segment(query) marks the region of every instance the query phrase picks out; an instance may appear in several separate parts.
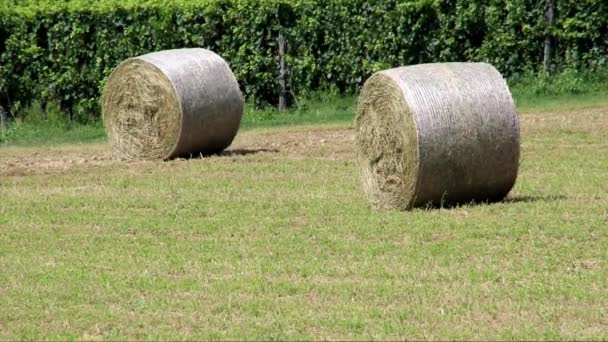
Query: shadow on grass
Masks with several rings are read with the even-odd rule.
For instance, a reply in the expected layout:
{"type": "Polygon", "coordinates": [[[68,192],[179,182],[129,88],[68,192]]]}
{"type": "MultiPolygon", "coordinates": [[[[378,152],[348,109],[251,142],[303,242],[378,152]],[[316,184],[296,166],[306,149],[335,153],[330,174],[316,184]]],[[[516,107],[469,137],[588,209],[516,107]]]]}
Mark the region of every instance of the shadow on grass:
{"type": "Polygon", "coordinates": [[[280,151],[276,149],[234,149],[232,150],[225,150],[217,154],[214,155],[219,156],[226,157],[237,156],[244,156],[257,154],[262,153],[277,153],[280,151]]]}
{"type": "Polygon", "coordinates": [[[515,196],[509,196],[505,198],[492,198],[480,200],[462,201],[446,201],[439,203],[432,202],[419,208],[429,210],[440,209],[447,209],[447,210],[460,208],[462,207],[481,206],[499,204],[531,203],[538,202],[548,202],[562,200],[568,197],[561,195],[519,195],[515,196]]]}
{"type": "Polygon", "coordinates": [[[253,155],[261,153],[277,153],[280,151],[276,149],[265,149],[236,149],[224,150],[220,152],[215,153],[211,153],[203,152],[194,154],[190,154],[179,156],[175,159],[200,159],[210,157],[227,157],[242,156],[253,155]]]}
{"type": "Polygon", "coordinates": [[[506,198],[501,201],[503,203],[523,203],[544,202],[548,202],[562,200],[567,199],[567,197],[562,195],[519,195],[515,196],[510,196],[506,198]]]}

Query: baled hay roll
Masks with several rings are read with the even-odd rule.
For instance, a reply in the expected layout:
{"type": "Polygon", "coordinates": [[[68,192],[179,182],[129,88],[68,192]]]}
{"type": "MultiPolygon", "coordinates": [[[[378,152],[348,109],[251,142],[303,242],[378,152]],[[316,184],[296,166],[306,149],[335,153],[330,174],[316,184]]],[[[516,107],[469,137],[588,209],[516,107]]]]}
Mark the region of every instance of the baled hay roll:
{"type": "Polygon", "coordinates": [[[483,63],[439,63],[410,66],[382,71],[374,74],[364,84],[358,102],[357,116],[355,120],[355,136],[358,160],[362,174],[364,189],[374,208],[399,209],[404,210],[419,206],[461,203],[473,201],[498,201],[505,197],[514,185],[517,175],[520,151],[518,118],[508,86],[498,71],[490,65],[483,63]]]}
{"type": "Polygon", "coordinates": [[[205,49],[196,48],[161,51],[127,59],[113,71],[104,89],[102,101],[104,122],[114,156],[121,159],[165,159],[201,153],[208,154],[219,152],[229,146],[237,133],[243,113],[244,101],[236,79],[226,62],[216,54],[205,49]]]}

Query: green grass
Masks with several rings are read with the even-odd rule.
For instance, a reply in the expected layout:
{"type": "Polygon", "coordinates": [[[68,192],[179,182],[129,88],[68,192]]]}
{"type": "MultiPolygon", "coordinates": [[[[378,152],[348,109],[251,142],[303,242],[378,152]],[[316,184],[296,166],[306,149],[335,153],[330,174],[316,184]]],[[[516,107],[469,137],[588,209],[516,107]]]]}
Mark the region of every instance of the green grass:
{"type": "Polygon", "coordinates": [[[541,112],[565,110],[571,110],[608,105],[608,84],[605,92],[599,91],[580,94],[574,94],[552,95],[543,96],[522,94],[522,95],[517,94],[514,97],[518,111],[523,112],[541,112]]]}
{"type": "Polygon", "coordinates": [[[596,70],[579,71],[572,69],[561,70],[550,76],[543,73],[526,72],[521,76],[510,80],[510,88],[519,110],[525,112],[549,111],[559,109],[571,109],[608,104],[608,68],[601,68],[596,70]]]}
{"type": "Polygon", "coordinates": [[[324,94],[320,93],[300,101],[300,102],[285,112],[279,112],[273,108],[256,109],[252,106],[246,106],[246,110],[243,118],[242,127],[246,129],[252,128],[317,124],[322,124],[343,123],[352,122],[356,108],[356,96],[352,95],[348,96],[344,96],[324,94]]]}
{"type": "Polygon", "coordinates": [[[52,146],[4,146],[0,151],[0,340],[31,339],[492,339],[608,339],[608,213],[608,106],[571,111],[522,114],[522,155],[519,179],[508,201],[491,205],[468,205],[450,209],[376,212],[370,209],[361,188],[349,130],[332,127],[252,128],[240,133],[233,147],[243,152],[208,158],[159,162],[120,162],[110,160],[106,143],[52,146]]]}
{"type": "Polygon", "coordinates": [[[88,143],[105,140],[106,136],[105,131],[101,123],[89,124],[81,124],[77,123],[67,124],[55,124],[44,122],[27,123],[19,122],[11,125],[7,131],[0,132],[0,147],[3,145],[30,145],[53,144],[80,143],[88,143]]]}
{"type": "Polygon", "coordinates": [[[34,103],[19,119],[11,121],[7,130],[0,127],[0,147],[10,145],[50,145],[74,143],[87,143],[104,141],[106,138],[106,133],[101,122],[91,122],[87,124],[78,123],[77,121],[69,122],[54,104],[48,105],[48,110],[45,116],[39,109],[38,103],[34,103]]]}

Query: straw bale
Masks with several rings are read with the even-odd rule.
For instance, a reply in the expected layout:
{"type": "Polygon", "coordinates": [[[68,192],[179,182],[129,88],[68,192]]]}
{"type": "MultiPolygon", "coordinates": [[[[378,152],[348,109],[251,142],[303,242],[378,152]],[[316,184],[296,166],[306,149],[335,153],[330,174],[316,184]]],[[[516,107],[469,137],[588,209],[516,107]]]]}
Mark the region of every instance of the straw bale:
{"type": "Polygon", "coordinates": [[[416,65],[381,71],[371,76],[364,85],[360,94],[355,122],[357,157],[362,175],[364,189],[374,208],[391,208],[404,210],[429,205],[433,206],[474,201],[495,201],[503,199],[514,185],[517,175],[520,151],[518,118],[508,86],[498,71],[490,65],[483,63],[437,63],[416,65]]]}
{"type": "Polygon", "coordinates": [[[202,153],[209,154],[218,152],[229,146],[237,133],[243,112],[244,102],[237,81],[226,62],[216,54],[206,49],[195,48],[160,51],[128,59],[121,63],[112,73],[104,89],[102,96],[103,118],[114,157],[121,159],[165,159],[202,153]]]}

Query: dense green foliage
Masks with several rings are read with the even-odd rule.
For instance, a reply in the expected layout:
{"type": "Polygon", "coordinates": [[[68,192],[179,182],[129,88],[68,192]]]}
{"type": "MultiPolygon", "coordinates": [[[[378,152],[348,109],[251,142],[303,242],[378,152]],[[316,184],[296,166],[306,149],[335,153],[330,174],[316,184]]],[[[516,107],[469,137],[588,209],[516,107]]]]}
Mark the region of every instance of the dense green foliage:
{"type": "Polygon", "coordinates": [[[71,111],[81,121],[95,119],[99,112],[98,96],[111,70],[127,57],[163,49],[200,46],[215,50],[230,63],[246,95],[260,103],[277,99],[277,36],[281,29],[289,39],[288,62],[291,73],[290,80],[295,93],[300,94],[319,89],[333,89],[345,92],[353,91],[374,71],[388,67],[417,63],[443,61],[488,61],[509,77],[539,69],[543,55],[543,41],[546,34],[551,34],[557,42],[554,63],[562,68],[594,68],[608,64],[608,3],[602,0],[557,0],[557,24],[549,31],[544,22],[544,0],[443,0],[381,1],[347,0],[322,1],[310,0],[220,0],[176,1],[165,4],[159,0],[100,1],[92,5],[86,1],[42,1],[0,0],[0,102],[16,113],[34,100],[59,102],[62,110],[71,111]]]}

